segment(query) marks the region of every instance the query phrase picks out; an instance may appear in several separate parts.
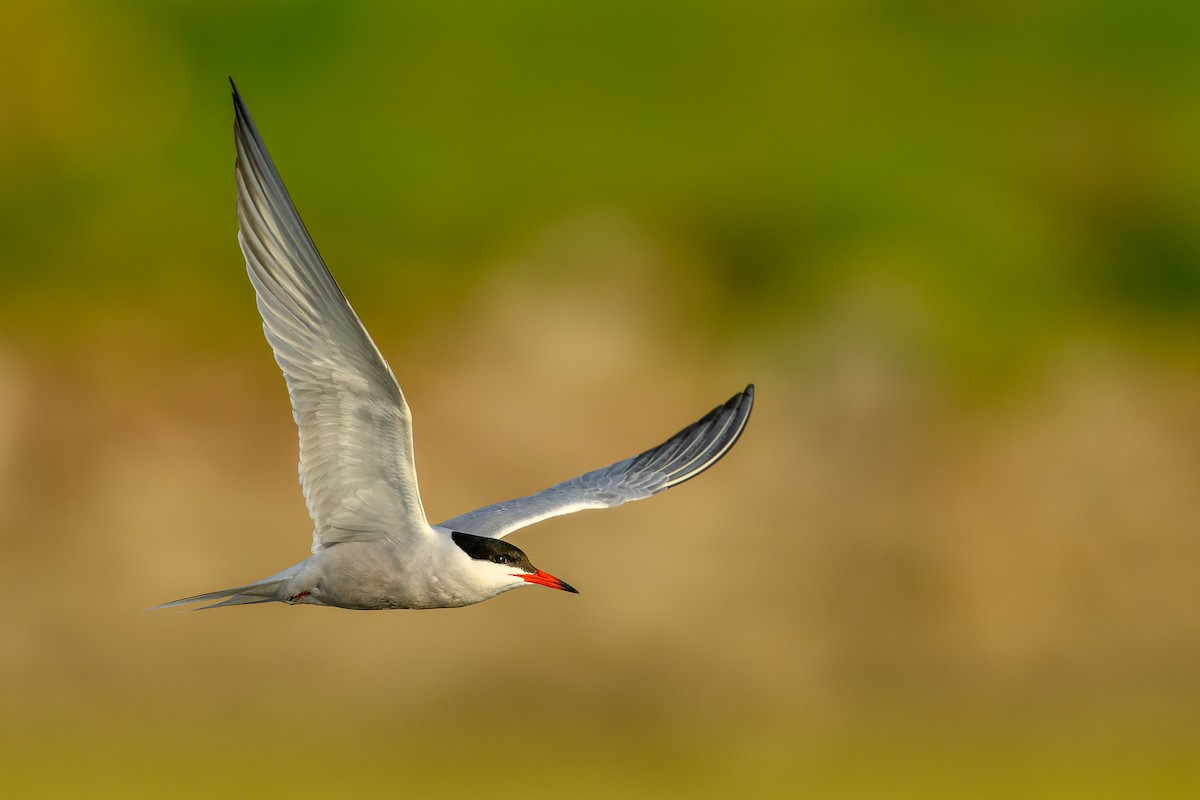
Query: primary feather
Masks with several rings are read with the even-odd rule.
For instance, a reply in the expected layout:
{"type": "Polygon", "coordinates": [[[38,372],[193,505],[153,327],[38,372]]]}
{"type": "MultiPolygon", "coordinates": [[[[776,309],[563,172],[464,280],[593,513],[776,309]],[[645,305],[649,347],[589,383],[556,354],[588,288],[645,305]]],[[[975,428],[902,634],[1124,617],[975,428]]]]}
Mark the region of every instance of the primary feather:
{"type": "Polygon", "coordinates": [[[753,405],[754,387],[750,386],[661,444],[638,455],[562,482],[532,495],[480,508],[441,523],[438,527],[498,538],[545,519],[586,509],[614,507],[627,502],[646,498],[695,477],[720,460],[736,442],[746,425],[753,405]]]}

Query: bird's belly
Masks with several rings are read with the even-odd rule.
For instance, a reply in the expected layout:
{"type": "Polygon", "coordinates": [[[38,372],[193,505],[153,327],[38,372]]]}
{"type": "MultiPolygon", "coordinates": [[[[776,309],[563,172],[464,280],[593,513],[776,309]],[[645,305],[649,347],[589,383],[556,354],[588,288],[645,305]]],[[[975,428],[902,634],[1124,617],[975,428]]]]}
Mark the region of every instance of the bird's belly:
{"type": "Polygon", "coordinates": [[[473,596],[454,581],[446,580],[423,565],[415,565],[389,553],[371,549],[354,553],[346,542],[324,551],[331,555],[307,602],[358,610],[421,609],[459,607],[479,602],[487,598],[473,596]],[[341,555],[334,553],[343,548],[341,555]]]}

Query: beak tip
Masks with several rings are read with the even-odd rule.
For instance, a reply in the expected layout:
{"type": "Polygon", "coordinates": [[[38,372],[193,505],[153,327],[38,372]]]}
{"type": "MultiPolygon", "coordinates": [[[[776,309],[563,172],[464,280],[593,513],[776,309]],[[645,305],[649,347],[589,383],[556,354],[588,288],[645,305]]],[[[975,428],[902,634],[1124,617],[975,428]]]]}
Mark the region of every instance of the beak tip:
{"type": "Polygon", "coordinates": [[[516,575],[528,583],[539,585],[572,593],[579,594],[578,590],[561,580],[540,570],[533,573],[518,574],[516,575]]]}

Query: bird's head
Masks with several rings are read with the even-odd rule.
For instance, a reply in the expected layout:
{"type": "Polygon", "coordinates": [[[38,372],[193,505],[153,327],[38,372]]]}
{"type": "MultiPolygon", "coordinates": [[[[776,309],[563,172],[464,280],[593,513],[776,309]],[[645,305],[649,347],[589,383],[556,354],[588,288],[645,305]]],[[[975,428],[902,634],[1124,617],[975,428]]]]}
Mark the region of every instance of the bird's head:
{"type": "Polygon", "coordinates": [[[452,541],[470,560],[471,574],[478,583],[494,588],[496,593],[530,584],[534,584],[578,594],[576,589],[557,578],[534,567],[524,552],[503,540],[460,532],[452,532],[452,541]]]}

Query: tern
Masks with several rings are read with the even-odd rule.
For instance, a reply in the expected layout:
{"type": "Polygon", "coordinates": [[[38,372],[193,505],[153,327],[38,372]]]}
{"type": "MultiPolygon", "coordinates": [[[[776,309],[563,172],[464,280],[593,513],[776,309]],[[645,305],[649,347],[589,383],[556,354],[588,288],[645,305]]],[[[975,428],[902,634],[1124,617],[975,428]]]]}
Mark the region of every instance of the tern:
{"type": "Polygon", "coordinates": [[[204,608],[275,602],[364,610],[449,608],[475,604],[521,586],[537,585],[576,593],[569,584],[535,567],[523,551],[502,538],[537,521],[586,509],[613,507],[664,491],[704,472],[728,452],[744,430],[754,401],[753,384],[664,442],[634,457],[585,473],[528,496],[480,508],[436,525],[428,524],[417,486],[410,410],[393,373],[325,265],[292,202],[241,97],[234,85],[238,236],[267,340],[284,375],[299,436],[299,478],[314,527],[310,557],[256,583],[200,594],[155,606],[162,608],[218,599],[204,608]]]}

